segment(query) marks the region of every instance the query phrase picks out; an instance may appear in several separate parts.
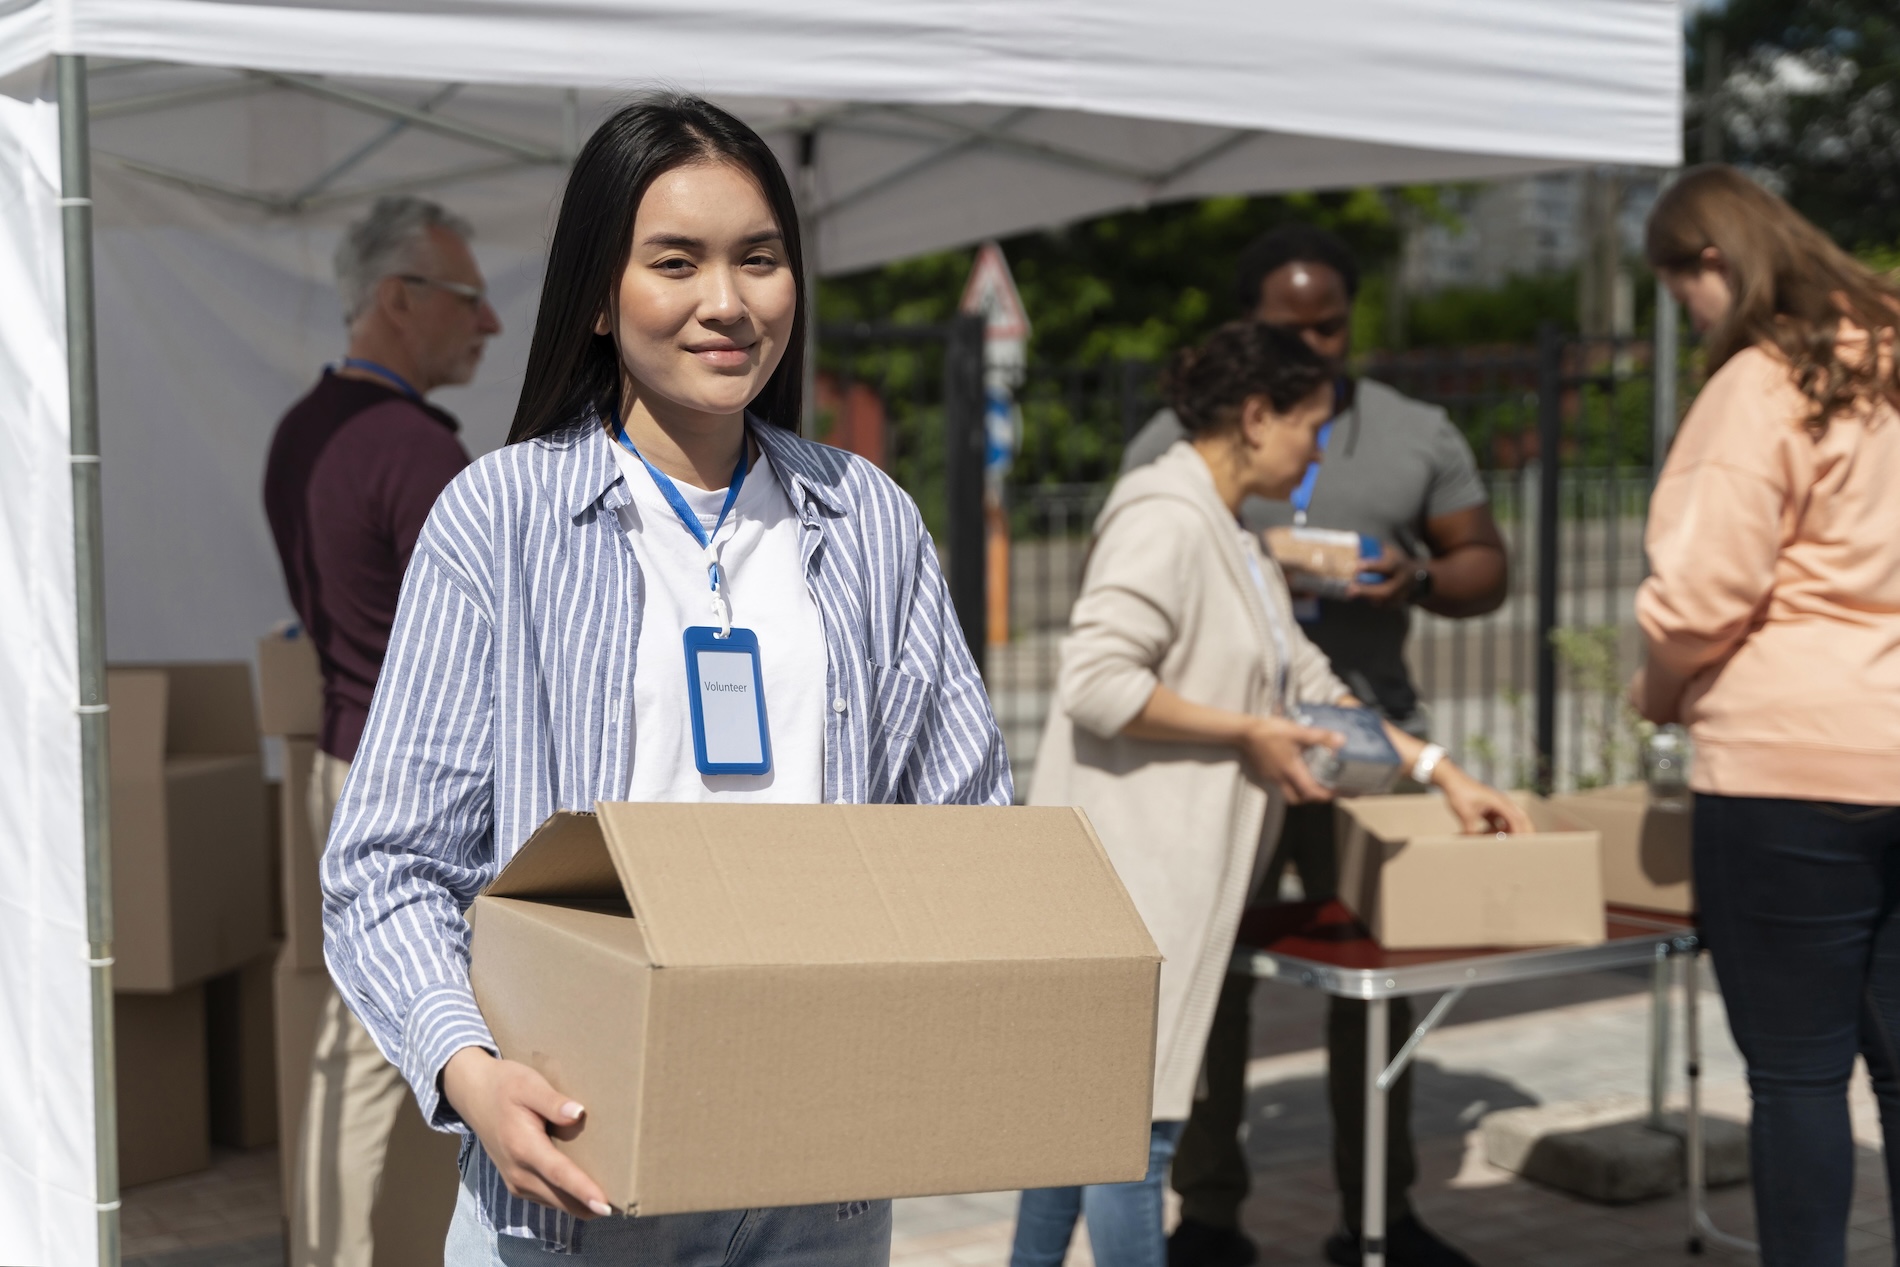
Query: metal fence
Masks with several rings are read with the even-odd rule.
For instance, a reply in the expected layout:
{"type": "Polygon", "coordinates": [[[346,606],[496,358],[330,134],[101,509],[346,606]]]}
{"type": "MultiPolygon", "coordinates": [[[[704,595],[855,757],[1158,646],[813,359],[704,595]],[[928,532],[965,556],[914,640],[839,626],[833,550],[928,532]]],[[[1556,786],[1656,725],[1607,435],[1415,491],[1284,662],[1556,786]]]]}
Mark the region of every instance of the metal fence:
{"type": "MultiPolygon", "coordinates": [[[[1568,341],[1548,334],[1539,346],[1421,352],[1370,360],[1362,372],[1444,409],[1472,446],[1511,557],[1509,594],[1496,613],[1465,621],[1416,612],[1407,653],[1436,738],[1480,776],[1506,785],[1576,787],[1635,777],[1636,735],[1621,701],[1621,686],[1640,658],[1632,598],[1645,570],[1641,535],[1655,465],[1653,348],[1635,340],[1568,341]]],[[[1018,397],[1023,419],[1018,454],[986,523],[980,491],[981,454],[980,349],[969,326],[960,337],[948,327],[825,331],[821,415],[832,439],[882,462],[916,498],[945,553],[963,626],[978,651],[1022,791],[1026,789],[1054,688],[1059,645],[1077,591],[1092,525],[1118,470],[1123,444],[1162,404],[1156,366],[1119,361],[1083,367],[1033,364],[1018,397]],[[857,420],[873,403],[882,412],[877,445],[865,443],[857,420]]]]}

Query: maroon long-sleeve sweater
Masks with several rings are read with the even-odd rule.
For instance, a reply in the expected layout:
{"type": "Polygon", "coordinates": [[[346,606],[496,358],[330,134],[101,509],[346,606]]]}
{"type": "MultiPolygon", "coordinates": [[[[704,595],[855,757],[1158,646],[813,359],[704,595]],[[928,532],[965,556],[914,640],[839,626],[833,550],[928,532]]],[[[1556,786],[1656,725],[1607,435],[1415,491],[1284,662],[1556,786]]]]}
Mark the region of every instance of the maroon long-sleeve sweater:
{"type": "Polygon", "coordinates": [[[404,573],[424,521],[442,489],[471,459],[457,437],[458,423],[449,413],[384,385],[328,374],[286,414],[276,429],[265,471],[264,500],[292,603],[314,642],[324,678],[323,751],[346,761],[354,758],[386,649],[404,573]]]}

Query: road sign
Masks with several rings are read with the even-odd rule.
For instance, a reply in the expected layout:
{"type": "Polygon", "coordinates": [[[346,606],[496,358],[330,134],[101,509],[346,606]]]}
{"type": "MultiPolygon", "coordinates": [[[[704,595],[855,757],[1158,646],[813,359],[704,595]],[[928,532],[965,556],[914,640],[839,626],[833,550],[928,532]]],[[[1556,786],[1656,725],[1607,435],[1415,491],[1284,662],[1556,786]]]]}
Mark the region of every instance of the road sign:
{"type": "Polygon", "coordinates": [[[961,313],[982,313],[986,319],[985,341],[996,342],[1023,341],[1029,337],[1030,327],[1026,312],[1001,247],[994,241],[986,241],[980,248],[959,306],[961,313]]]}

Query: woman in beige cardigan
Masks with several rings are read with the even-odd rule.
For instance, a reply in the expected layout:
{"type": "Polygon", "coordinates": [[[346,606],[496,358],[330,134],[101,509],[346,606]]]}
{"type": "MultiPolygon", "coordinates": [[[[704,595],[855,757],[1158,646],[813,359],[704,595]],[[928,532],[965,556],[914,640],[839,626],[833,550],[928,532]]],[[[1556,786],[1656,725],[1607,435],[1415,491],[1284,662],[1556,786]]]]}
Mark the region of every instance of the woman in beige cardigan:
{"type": "MultiPolygon", "coordinates": [[[[1243,904],[1287,803],[1327,799],[1305,765],[1302,750],[1340,737],[1298,725],[1287,716],[1297,704],[1355,702],[1296,624],[1284,579],[1237,517],[1244,497],[1285,498],[1320,454],[1316,434],[1332,409],[1328,367],[1295,335],[1256,323],[1235,323],[1179,359],[1170,390],[1190,438],[1118,482],[1100,516],[1061,659],[1056,701],[1043,736],[1029,798],[1032,804],[1083,806],[1163,954],[1150,1171],[1142,1183],[1026,1192],[1019,1213],[1012,1267],[1060,1265],[1078,1212],[1086,1215],[1099,1267],[1164,1267],[1161,1183],[1192,1099],[1204,1046],[1243,904]]],[[[1529,830],[1518,806],[1459,771],[1443,754],[1388,725],[1387,734],[1414,775],[1441,788],[1467,829],[1529,830]]]]}

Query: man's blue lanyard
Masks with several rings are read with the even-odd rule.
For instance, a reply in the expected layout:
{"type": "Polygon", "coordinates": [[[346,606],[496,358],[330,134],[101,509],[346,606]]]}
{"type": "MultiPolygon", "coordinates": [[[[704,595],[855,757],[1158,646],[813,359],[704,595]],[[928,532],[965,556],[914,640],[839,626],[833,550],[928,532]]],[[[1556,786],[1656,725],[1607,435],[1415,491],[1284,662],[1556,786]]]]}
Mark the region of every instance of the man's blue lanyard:
{"type": "MultiPolygon", "coordinates": [[[[1294,526],[1304,526],[1321,464],[1318,460],[1309,464],[1299,485],[1294,489],[1289,498],[1294,510],[1294,526]]],[[[1327,446],[1336,418],[1322,424],[1317,436],[1318,446],[1323,453],[1327,446]]]]}
{"type": "Polygon", "coordinates": [[[344,367],[375,375],[385,380],[405,395],[416,400],[422,400],[421,394],[403,377],[388,367],[366,359],[346,356],[341,363],[344,367]]]}
{"type": "Polygon", "coordinates": [[[709,571],[709,585],[716,596],[719,588],[719,568],[716,549],[713,543],[735,504],[748,472],[748,446],[742,438],[741,452],[730,482],[718,520],[709,534],[671,478],[648,461],[630,441],[616,413],[613,419],[615,439],[641,462],[681,522],[704,550],[709,571]]]}

